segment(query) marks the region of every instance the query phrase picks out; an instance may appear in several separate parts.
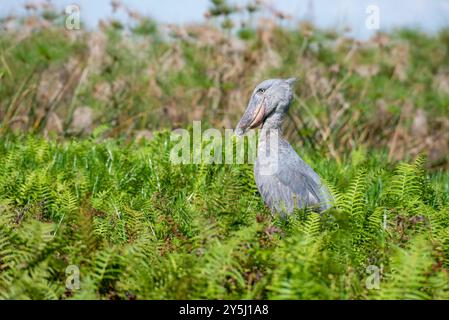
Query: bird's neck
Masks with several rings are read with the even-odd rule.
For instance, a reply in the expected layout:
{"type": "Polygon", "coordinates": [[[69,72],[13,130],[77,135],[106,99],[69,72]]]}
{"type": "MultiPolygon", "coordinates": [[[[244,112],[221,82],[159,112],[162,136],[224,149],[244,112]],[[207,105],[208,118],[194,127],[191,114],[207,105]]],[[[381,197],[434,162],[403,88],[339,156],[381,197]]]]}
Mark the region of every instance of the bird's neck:
{"type": "Polygon", "coordinates": [[[280,137],[282,137],[282,126],[284,119],[284,114],[276,113],[275,113],[266,119],[262,126],[261,131],[261,137],[265,136],[266,138],[267,134],[268,134],[272,132],[280,137]]]}
{"type": "Polygon", "coordinates": [[[279,114],[273,114],[265,121],[259,133],[258,156],[260,158],[264,158],[271,159],[278,154],[281,147],[285,144],[282,129],[283,115],[279,114]]]}

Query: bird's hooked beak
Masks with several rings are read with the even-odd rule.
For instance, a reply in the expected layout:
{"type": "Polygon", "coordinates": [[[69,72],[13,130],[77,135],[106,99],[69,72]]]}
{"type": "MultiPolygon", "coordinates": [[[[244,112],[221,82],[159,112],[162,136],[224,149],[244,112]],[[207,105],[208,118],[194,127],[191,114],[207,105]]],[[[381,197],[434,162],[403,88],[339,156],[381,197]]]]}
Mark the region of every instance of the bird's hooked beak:
{"type": "Polygon", "coordinates": [[[255,128],[262,124],[265,118],[266,111],[265,104],[265,98],[261,98],[263,99],[259,102],[252,99],[251,100],[244,114],[238,124],[236,129],[236,133],[239,137],[243,135],[250,129],[255,128]]]}

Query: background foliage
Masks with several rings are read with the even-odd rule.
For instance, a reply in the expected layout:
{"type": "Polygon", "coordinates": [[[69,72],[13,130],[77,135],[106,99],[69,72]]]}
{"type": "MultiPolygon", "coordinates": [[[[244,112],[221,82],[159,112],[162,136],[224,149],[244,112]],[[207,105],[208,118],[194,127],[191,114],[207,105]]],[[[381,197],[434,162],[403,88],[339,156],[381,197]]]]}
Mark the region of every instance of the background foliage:
{"type": "Polygon", "coordinates": [[[30,6],[26,17],[6,17],[1,21],[0,54],[0,298],[65,299],[188,299],[199,298],[236,299],[449,299],[449,186],[448,165],[449,117],[449,34],[446,29],[432,36],[416,30],[396,30],[362,42],[333,31],[317,30],[307,21],[295,26],[286,14],[251,1],[247,7],[237,8],[223,1],[212,1],[204,24],[187,26],[163,25],[113,2],[130,16],[126,23],[112,20],[102,22],[98,30],[66,31],[63,17],[48,3],[30,6]],[[189,126],[192,120],[202,120],[203,127],[234,127],[255,84],[269,77],[300,76],[285,132],[301,156],[327,181],[336,199],[336,207],[322,215],[299,211],[286,220],[271,216],[257,193],[250,165],[173,165],[169,160],[169,129],[189,126]],[[66,290],[66,267],[74,264],[80,269],[81,290],[66,290]],[[380,289],[367,289],[372,282],[372,265],[380,270],[380,289]]]}

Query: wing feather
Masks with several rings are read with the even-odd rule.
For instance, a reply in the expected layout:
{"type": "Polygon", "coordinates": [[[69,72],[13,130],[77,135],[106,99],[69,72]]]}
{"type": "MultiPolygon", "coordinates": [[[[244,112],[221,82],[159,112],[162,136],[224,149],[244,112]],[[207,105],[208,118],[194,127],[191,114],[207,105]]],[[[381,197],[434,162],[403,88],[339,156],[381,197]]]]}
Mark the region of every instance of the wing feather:
{"type": "Polygon", "coordinates": [[[271,175],[261,175],[257,167],[255,167],[256,181],[260,192],[266,204],[274,211],[291,213],[295,207],[301,208],[306,207],[319,207],[320,212],[330,207],[333,199],[326,187],[322,184],[321,180],[314,170],[301,159],[289,144],[281,153],[282,162],[271,175]]]}

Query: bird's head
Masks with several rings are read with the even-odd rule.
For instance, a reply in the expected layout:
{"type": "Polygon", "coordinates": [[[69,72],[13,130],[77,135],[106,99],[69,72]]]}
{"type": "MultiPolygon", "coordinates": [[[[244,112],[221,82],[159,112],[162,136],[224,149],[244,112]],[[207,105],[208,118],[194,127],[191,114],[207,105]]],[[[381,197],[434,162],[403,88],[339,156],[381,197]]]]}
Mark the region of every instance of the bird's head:
{"type": "Polygon", "coordinates": [[[263,81],[254,89],[247,108],[244,114],[238,124],[236,130],[236,134],[240,136],[244,134],[249,130],[264,124],[266,120],[275,115],[282,115],[287,112],[293,97],[293,85],[297,78],[290,78],[288,79],[271,79],[263,81]]]}

